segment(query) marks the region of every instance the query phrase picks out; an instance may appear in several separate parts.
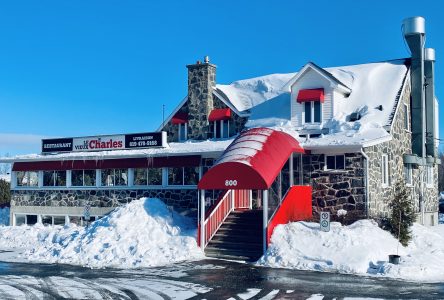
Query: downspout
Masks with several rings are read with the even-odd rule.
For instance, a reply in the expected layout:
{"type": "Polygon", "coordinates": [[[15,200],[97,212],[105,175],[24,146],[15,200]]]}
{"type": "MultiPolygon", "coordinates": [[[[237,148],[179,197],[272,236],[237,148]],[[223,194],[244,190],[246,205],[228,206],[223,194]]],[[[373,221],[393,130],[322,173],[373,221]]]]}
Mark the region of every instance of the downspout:
{"type": "Polygon", "coordinates": [[[369,205],[370,201],[369,196],[368,190],[369,192],[369,181],[368,177],[369,167],[369,159],[368,155],[366,155],[362,148],[361,149],[360,153],[361,153],[365,160],[365,170],[364,174],[365,180],[365,191],[366,207],[365,205],[366,213],[366,217],[369,218],[369,205]]]}

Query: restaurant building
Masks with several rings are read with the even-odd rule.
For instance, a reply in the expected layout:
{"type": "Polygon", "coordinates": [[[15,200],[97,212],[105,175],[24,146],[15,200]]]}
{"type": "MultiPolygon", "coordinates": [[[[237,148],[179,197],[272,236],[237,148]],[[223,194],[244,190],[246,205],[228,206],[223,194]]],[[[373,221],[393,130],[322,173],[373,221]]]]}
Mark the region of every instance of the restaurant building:
{"type": "MultiPolygon", "coordinates": [[[[419,221],[427,226],[438,223],[437,178],[438,102],[434,93],[434,73],[435,51],[424,47],[425,31],[424,18],[417,17],[404,20],[404,36],[412,54],[409,58],[340,67],[323,68],[310,61],[296,73],[276,74],[238,81],[226,85],[216,84],[216,66],[207,58],[188,66],[188,93],[156,132],[42,140],[42,154],[13,157],[11,189],[11,221],[13,225],[41,223],[47,224],[82,223],[86,208],[94,220],[123,204],[142,197],[157,197],[179,212],[199,219],[200,240],[206,248],[232,210],[261,208],[264,234],[285,203],[304,213],[292,219],[306,219],[308,214],[316,219],[321,212],[328,211],[335,217],[341,209],[355,218],[383,218],[389,215],[389,201],[395,195],[395,183],[402,180],[409,190],[419,221]],[[212,226],[210,220],[214,211],[226,210],[212,226]]],[[[269,239],[265,233],[261,243],[269,239]]]]}

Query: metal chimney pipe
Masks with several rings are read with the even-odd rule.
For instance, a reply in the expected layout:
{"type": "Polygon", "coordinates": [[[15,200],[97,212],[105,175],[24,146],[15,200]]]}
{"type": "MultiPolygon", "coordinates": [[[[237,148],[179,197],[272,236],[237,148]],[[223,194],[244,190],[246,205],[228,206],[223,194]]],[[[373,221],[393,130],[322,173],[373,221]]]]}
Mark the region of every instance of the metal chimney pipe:
{"type": "Polygon", "coordinates": [[[422,17],[414,17],[403,20],[403,33],[411,52],[411,83],[412,89],[411,93],[412,97],[411,109],[412,131],[412,153],[424,158],[426,153],[425,144],[426,121],[425,104],[424,77],[424,54],[425,32],[425,19],[422,17]]]}
{"type": "Polygon", "coordinates": [[[424,52],[424,56],[425,62],[424,61],[425,83],[425,97],[426,119],[426,156],[437,157],[436,136],[436,118],[435,91],[434,74],[435,54],[435,50],[432,48],[426,48],[424,52]]]}

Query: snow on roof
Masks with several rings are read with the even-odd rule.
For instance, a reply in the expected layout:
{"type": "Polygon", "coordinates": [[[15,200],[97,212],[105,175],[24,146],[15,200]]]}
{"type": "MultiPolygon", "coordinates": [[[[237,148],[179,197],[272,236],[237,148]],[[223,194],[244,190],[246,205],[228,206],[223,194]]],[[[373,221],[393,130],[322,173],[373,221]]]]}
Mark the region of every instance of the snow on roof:
{"type": "MultiPolygon", "coordinates": [[[[390,139],[390,134],[383,128],[390,125],[393,112],[399,98],[402,87],[408,71],[405,60],[390,61],[330,68],[324,69],[352,89],[350,96],[336,99],[334,117],[330,120],[326,120],[325,124],[330,130],[330,134],[323,135],[316,139],[298,139],[306,149],[317,148],[324,146],[359,146],[369,145],[376,141],[386,141],[390,139]],[[354,112],[361,113],[361,119],[350,123],[347,118],[354,112]],[[378,107],[382,104],[382,110],[378,107]]],[[[251,115],[246,125],[248,127],[268,127],[283,128],[287,130],[295,130],[290,123],[290,90],[280,90],[274,89],[274,97],[265,100],[261,95],[251,101],[251,103],[260,103],[251,108],[251,115]]],[[[267,76],[268,82],[279,82],[273,79],[273,75],[267,76]]],[[[279,74],[279,79],[284,78],[283,74],[279,74]]],[[[251,98],[256,94],[250,93],[251,98]]],[[[251,82],[257,82],[256,78],[251,82]]],[[[288,75],[297,76],[293,73],[288,75]]]]}
{"type": "Polygon", "coordinates": [[[281,94],[282,94],[282,87],[297,73],[289,73],[287,74],[274,74],[243,80],[236,81],[228,85],[217,84],[216,87],[226,95],[228,99],[238,111],[243,112],[248,110],[260,104],[281,94]]]}
{"type": "Polygon", "coordinates": [[[80,159],[106,159],[130,157],[158,157],[173,156],[198,154],[218,152],[223,152],[231,143],[234,139],[226,139],[222,140],[190,141],[182,143],[170,143],[168,148],[156,148],[142,149],[120,150],[104,151],[82,152],[72,152],[53,154],[34,154],[20,155],[3,159],[4,160],[8,159],[10,162],[17,161],[40,160],[80,159]]]}

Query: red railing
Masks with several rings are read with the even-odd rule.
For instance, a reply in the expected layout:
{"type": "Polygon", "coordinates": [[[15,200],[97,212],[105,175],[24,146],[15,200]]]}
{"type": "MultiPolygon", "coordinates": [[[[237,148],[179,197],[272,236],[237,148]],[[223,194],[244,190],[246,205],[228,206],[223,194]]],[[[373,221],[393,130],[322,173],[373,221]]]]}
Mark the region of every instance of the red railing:
{"type": "Polygon", "coordinates": [[[312,190],[311,186],[292,186],[288,191],[285,196],[280,205],[276,210],[269,222],[267,228],[267,246],[269,245],[270,239],[274,229],[277,225],[282,224],[286,224],[292,222],[311,219],[312,215],[312,190]]]}
{"type": "MultiPolygon", "coordinates": [[[[213,209],[205,219],[203,226],[205,231],[204,240],[204,246],[206,246],[211,239],[230,213],[235,208],[234,201],[234,194],[232,190],[228,190],[221,198],[213,209]]],[[[199,245],[200,243],[200,231],[201,227],[199,226],[198,230],[199,234],[199,245]]]]}
{"type": "Polygon", "coordinates": [[[241,208],[239,209],[251,209],[251,190],[233,190],[234,193],[235,209],[241,208]]]}

